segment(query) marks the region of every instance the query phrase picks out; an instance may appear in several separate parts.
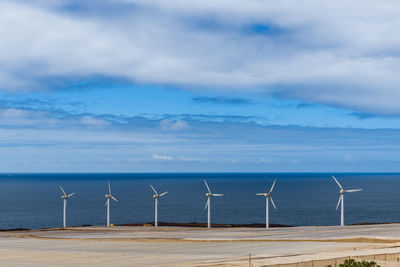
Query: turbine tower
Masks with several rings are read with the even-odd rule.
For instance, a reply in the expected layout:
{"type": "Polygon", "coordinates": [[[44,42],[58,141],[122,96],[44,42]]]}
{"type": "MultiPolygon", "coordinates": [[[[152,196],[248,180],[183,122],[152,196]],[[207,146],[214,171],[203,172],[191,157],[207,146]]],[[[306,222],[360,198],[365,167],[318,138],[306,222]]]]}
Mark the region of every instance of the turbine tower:
{"type": "Polygon", "coordinates": [[[267,193],[257,193],[256,195],[264,196],[266,199],[266,228],[269,228],[269,200],[271,200],[271,203],[275,209],[275,210],[277,209],[271,195],[271,193],[273,190],[276,183],[276,179],[275,179],[271,187],[269,192],[267,193]]]}
{"type": "Polygon", "coordinates": [[[338,181],[333,175],[332,177],[339,187],[340,189],[340,194],[339,198],[336,208],[336,211],[341,203],[341,226],[344,226],[344,193],[348,193],[361,191],[364,189],[362,189],[344,190],[340,183],[338,181]]]}
{"type": "Polygon", "coordinates": [[[167,191],[161,194],[158,194],[158,193],[154,187],[150,184],[150,186],[154,192],[153,198],[155,199],[155,219],[154,224],[156,228],[158,225],[158,199],[163,196],[167,194],[169,192],[167,191]]]}
{"type": "Polygon", "coordinates": [[[113,196],[112,195],[111,191],[110,182],[108,181],[109,194],[106,194],[105,196],[106,200],[106,204],[105,205],[107,208],[107,225],[109,228],[110,224],[110,199],[112,199],[117,202],[119,201],[113,196]]]}
{"type": "Polygon", "coordinates": [[[215,194],[211,193],[211,191],[205,179],[204,181],[206,186],[208,190],[208,193],[206,193],[207,201],[205,207],[206,210],[208,206],[208,228],[211,228],[211,219],[210,208],[211,202],[210,204],[211,197],[218,196],[223,196],[223,194],[215,194]]]}
{"type": "Polygon", "coordinates": [[[66,193],[60,185],[60,188],[63,193],[64,194],[60,197],[63,199],[63,228],[66,228],[66,212],[67,202],[68,198],[72,196],[73,194],[74,196],[74,193],[68,194],[70,195],[66,194],[66,193]]]}

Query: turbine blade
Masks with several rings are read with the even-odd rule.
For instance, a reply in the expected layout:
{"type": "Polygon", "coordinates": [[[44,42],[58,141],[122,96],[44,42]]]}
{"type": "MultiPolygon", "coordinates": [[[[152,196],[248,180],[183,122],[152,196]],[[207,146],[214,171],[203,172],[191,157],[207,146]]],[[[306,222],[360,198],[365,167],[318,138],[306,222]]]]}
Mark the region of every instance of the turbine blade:
{"type": "Polygon", "coordinates": [[[342,191],[343,189],[341,185],[338,181],[333,175],[332,177],[337,184],[342,191]]]}
{"type": "Polygon", "coordinates": [[[158,194],[158,193],[155,189],[150,183],[149,185],[155,193],[157,196],[158,194]]]}
{"type": "Polygon", "coordinates": [[[111,195],[111,197],[114,201],[118,202],[118,201],[115,197],[111,195]]]}
{"type": "Polygon", "coordinates": [[[209,193],[211,193],[211,191],[205,179],[204,180],[204,181],[209,193]]]}
{"type": "Polygon", "coordinates": [[[355,189],[351,190],[344,190],[344,192],[348,193],[361,191],[364,189],[355,189]]]}
{"type": "Polygon", "coordinates": [[[212,194],[212,196],[224,196],[224,194],[212,194]]]}
{"type": "Polygon", "coordinates": [[[109,195],[111,195],[111,189],[110,182],[108,181],[109,195]]]}
{"type": "Polygon", "coordinates": [[[273,183],[269,192],[270,194],[272,192],[276,183],[276,178],[273,183]]]}
{"type": "Polygon", "coordinates": [[[276,206],[271,196],[270,197],[271,203],[275,209],[276,210],[277,210],[276,206]]]}
{"type": "Polygon", "coordinates": [[[209,204],[209,199],[208,197],[205,207],[206,210],[209,204]]]}
{"type": "Polygon", "coordinates": [[[106,206],[107,206],[109,202],[107,198],[105,205],[106,206]]]}
{"type": "Polygon", "coordinates": [[[66,194],[62,187],[60,186],[59,186],[64,195],[66,195],[66,194]]]}
{"type": "Polygon", "coordinates": [[[165,192],[161,194],[160,193],[160,197],[161,197],[167,194],[169,192],[167,191],[165,192]]]}
{"type": "Polygon", "coordinates": [[[342,195],[340,195],[339,198],[336,208],[336,210],[337,210],[340,204],[342,197],[342,195]]]}
{"type": "Polygon", "coordinates": [[[70,197],[75,194],[74,192],[70,194],[67,196],[70,197]]]}

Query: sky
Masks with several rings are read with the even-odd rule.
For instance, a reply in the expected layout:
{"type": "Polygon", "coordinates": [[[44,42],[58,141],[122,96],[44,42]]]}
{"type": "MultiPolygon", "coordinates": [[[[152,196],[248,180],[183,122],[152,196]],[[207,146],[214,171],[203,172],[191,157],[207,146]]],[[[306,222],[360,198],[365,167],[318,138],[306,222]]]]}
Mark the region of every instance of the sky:
{"type": "Polygon", "coordinates": [[[389,0],[376,1],[342,0],[328,2],[313,0],[294,1],[258,0],[168,0],[67,0],[1,0],[0,8],[0,172],[400,172],[400,24],[400,2],[389,0]]]}

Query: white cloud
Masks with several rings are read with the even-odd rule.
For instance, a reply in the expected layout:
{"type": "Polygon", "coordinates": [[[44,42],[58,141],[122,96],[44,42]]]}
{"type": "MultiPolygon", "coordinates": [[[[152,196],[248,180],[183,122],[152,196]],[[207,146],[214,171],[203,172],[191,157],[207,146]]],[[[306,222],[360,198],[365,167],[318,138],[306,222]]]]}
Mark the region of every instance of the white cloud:
{"type": "Polygon", "coordinates": [[[161,155],[153,154],[152,157],[152,159],[156,160],[160,160],[171,161],[172,159],[172,157],[170,156],[161,155]]]}
{"type": "Polygon", "coordinates": [[[85,125],[93,127],[102,127],[110,125],[110,123],[104,120],[96,118],[92,116],[83,116],[80,121],[85,125]]]}
{"type": "Polygon", "coordinates": [[[0,2],[0,84],[7,90],[31,90],[40,88],[39,80],[49,77],[62,77],[96,75],[126,78],[134,82],[170,84],[193,90],[220,90],[219,94],[227,94],[231,91],[251,91],[346,107],[358,110],[379,113],[400,113],[400,107],[395,100],[400,98],[399,84],[400,56],[400,3],[392,0],[374,1],[348,0],[330,1],[307,0],[301,1],[259,1],[255,0],[191,1],[176,0],[166,1],[123,0],[111,1],[107,0],[88,2],[86,9],[93,12],[74,13],[62,9],[68,1],[59,1],[56,5],[50,1],[17,1],[5,0],[0,2]],[[246,31],[253,24],[261,24],[278,28],[278,34],[254,34],[246,31]],[[94,12],[103,6],[125,11],[115,18],[107,12],[94,12]]]}
{"type": "Polygon", "coordinates": [[[160,126],[162,130],[167,131],[176,131],[188,128],[189,126],[187,122],[183,120],[176,120],[168,119],[164,119],[160,121],[160,126]]]}
{"type": "Polygon", "coordinates": [[[180,157],[181,162],[182,161],[189,162],[205,162],[205,160],[204,159],[196,158],[187,157],[183,156],[184,157],[180,157]]]}
{"type": "Polygon", "coordinates": [[[80,116],[71,116],[65,113],[64,117],[58,117],[50,112],[46,111],[34,110],[29,110],[14,108],[6,108],[4,109],[0,109],[0,125],[3,127],[31,127],[44,129],[51,128],[62,128],[67,125],[70,127],[80,127],[84,126],[93,127],[104,127],[110,125],[108,121],[88,115],[80,116]]]}
{"type": "Polygon", "coordinates": [[[344,154],[346,155],[343,156],[344,160],[344,161],[349,162],[357,162],[358,160],[357,158],[351,155],[344,154]]]}
{"type": "Polygon", "coordinates": [[[51,127],[57,124],[60,124],[60,120],[51,116],[47,113],[42,111],[31,111],[13,108],[6,109],[0,109],[0,125],[4,127],[27,127],[36,126],[47,127],[51,127]]]}

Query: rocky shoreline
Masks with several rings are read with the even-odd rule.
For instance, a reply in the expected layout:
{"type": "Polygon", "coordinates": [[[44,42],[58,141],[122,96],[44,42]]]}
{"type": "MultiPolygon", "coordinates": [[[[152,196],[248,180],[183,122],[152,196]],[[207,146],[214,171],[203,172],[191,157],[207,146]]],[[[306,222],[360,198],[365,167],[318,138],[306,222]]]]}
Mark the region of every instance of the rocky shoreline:
{"type": "MultiPolygon", "coordinates": [[[[207,227],[207,223],[190,222],[186,223],[172,222],[158,222],[158,226],[171,227],[194,227],[205,228],[207,227]]],[[[265,228],[265,224],[257,223],[250,224],[211,224],[212,228],[265,228]]],[[[146,223],[138,223],[116,224],[112,224],[112,226],[122,226],[145,227],[153,227],[155,222],[148,222],[146,223]]],[[[363,222],[359,223],[350,224],[350,226],[365,225],[372,225],[395,224],[399,224],[400,222],[363,222]]],[[[12,228],[10,229],[0,229],[0,232],[26,231],[30,231],[33,229],[23,228],[12,228]]],[[[272,228],[281,228],[296,227],[300,227],[298,226],[289,225],[281,224],[270,224],[269,227],[272,228]]],[[[92,227],[96,225],[84,224],[86,225],[74,226],[72,227],[92,227]]]]}

